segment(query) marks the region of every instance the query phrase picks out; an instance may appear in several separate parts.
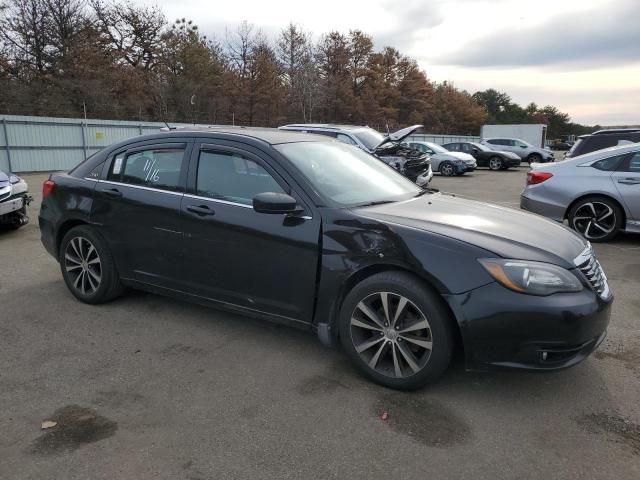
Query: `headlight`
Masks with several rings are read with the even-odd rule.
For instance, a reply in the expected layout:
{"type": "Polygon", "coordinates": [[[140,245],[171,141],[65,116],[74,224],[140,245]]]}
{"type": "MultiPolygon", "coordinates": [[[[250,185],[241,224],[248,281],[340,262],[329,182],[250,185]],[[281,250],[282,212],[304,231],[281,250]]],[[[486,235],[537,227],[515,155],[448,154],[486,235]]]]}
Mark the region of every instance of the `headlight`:
{"type": "Polygon", "coordinates": [[[577,292],[582,290],[583,286],[576,276],[564,268],[554,265],[545,263],[506,259],[487,258],[478,260],[491,276],[502,285],[514,291],[527,294],[544,296],[562,292],[577,292]]]}

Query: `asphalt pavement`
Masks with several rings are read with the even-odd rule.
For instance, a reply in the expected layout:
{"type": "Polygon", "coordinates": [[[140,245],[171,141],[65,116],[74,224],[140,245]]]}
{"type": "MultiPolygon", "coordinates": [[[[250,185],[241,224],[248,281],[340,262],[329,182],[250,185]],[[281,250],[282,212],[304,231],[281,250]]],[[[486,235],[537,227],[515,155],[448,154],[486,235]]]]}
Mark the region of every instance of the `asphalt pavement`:
{"type": "MultiPolygon", "coordinates": [[[[37,219],[43,174],[24,175],[37,199],[28,210],[33,222],[17,231],[0,233],[0,478],[5,479],[289,479],[543,479],[640,479],[640,236],[624,235],[610,243],[595,247],[616,296],[608,339],[594,355],[574,368],[553,374],[467,373],[459,358],[438,383],[414,393],[395,392],[363,380],[340,351],[323,348],[312,334],[137,291],[106,305],[90,306],[77,302],[64,286],[57,263],[41,247],[37,219]],[[42,421],[57,422],[56,427],[41,429],[42,421]]],[[[455,178],[434,177],[432,186],[464,196],[517,208],[526,173],[525,167],[504,172],[479,171],[455,178]]]]}

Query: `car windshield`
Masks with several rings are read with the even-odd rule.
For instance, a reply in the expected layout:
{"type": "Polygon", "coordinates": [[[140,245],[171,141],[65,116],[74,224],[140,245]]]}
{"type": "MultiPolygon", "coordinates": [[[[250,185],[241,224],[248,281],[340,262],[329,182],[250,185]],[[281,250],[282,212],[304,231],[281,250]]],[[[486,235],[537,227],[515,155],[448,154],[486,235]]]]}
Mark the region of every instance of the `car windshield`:
{"type": "Polygon", "coordinates": [[[297,142],[277,145],[273,146],[288,159],[308,180],[317,192],[341,207],[351,207],[404,200],[419,195],[423,190],[375,157],[356,147],[336,142],[297,142]]]}
{"type": "Polygon", "coordinates": [[[583,141],[583,139],[582,138],[578,138],[577,140],[572,146],[568,152],[568,155],[571,155],[583,141]]]}
{"type": "Polygon", "coordinates": [[[437,144],[430,142],[426,142],[426,145],[435,153],[450,153],[448,150],[437,144]]]}
{"type": "MultiPolygon", "coordinates": [[[[471,145],[476,148],[477,148],[481,151],[493,151],[491,150],[493,149],[486,145],[474,142],[470,142],[470,146],[471,145]]],[[[499,145],[495,145],[496,149],[498,149],[499,145]]]]}
{"type": "Polygon", "coordinates": [[[380,144],[386,137],[374,129],[368,128],[364,129],[358,130],[352,132],[358,139],[367,149],[372,150],[380,144]]]}

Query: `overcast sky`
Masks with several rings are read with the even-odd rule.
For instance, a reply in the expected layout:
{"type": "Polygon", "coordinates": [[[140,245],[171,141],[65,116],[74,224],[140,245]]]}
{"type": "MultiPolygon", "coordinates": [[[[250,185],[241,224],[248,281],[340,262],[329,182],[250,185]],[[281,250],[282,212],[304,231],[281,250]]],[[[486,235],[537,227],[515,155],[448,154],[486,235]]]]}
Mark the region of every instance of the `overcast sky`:
{"type": "MultiPolygon", "coordinates": [[[[194,20],[204,33],[223,39],[225,28],[232,28],[245,19],[273,37],[291,20],[318,37],[331,29],[347,32],[351,29],[360,29],[374,37],[376,47],[390,45],[415,58],[431,80],[448,80],[471,92],[492,88],[508,92],[517,103],[525,105],[532,101],[542,105],[551,104],[570,114],[573,120],[581,123],[607,125],[640,124],[640,0],[324,0],[320,1],[296,0],[157,0],[170,20],[183,17],[194,20]]],[[[150,0],[136,0],[141,3],[154,3],[150,0]]]]}

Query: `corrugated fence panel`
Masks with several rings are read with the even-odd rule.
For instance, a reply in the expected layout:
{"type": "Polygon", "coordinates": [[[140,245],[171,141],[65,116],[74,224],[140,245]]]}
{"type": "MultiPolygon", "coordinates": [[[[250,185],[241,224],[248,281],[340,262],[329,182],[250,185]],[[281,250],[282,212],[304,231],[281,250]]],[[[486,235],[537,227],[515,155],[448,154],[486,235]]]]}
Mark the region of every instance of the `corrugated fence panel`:
{"type": "MultiPolygon", "coordinates": [[[[143,134],[155,133],[165,126],[163,123],[84,119],[75,119],[48,117],[14,116],[0,116],[0,168],[17,172],[69,170],[93,153],[114,143],[143,134]],[[5,128],[8,134],[5,139],[5,128]]],[[[480,137],[447,135],[419,134],[408,138],[418,140],[429,141],[441,144],[458,141],[479,141],[480,137]]],[[[188,126],[190,125],[172,123],[172,126],[188,126]]]]}

